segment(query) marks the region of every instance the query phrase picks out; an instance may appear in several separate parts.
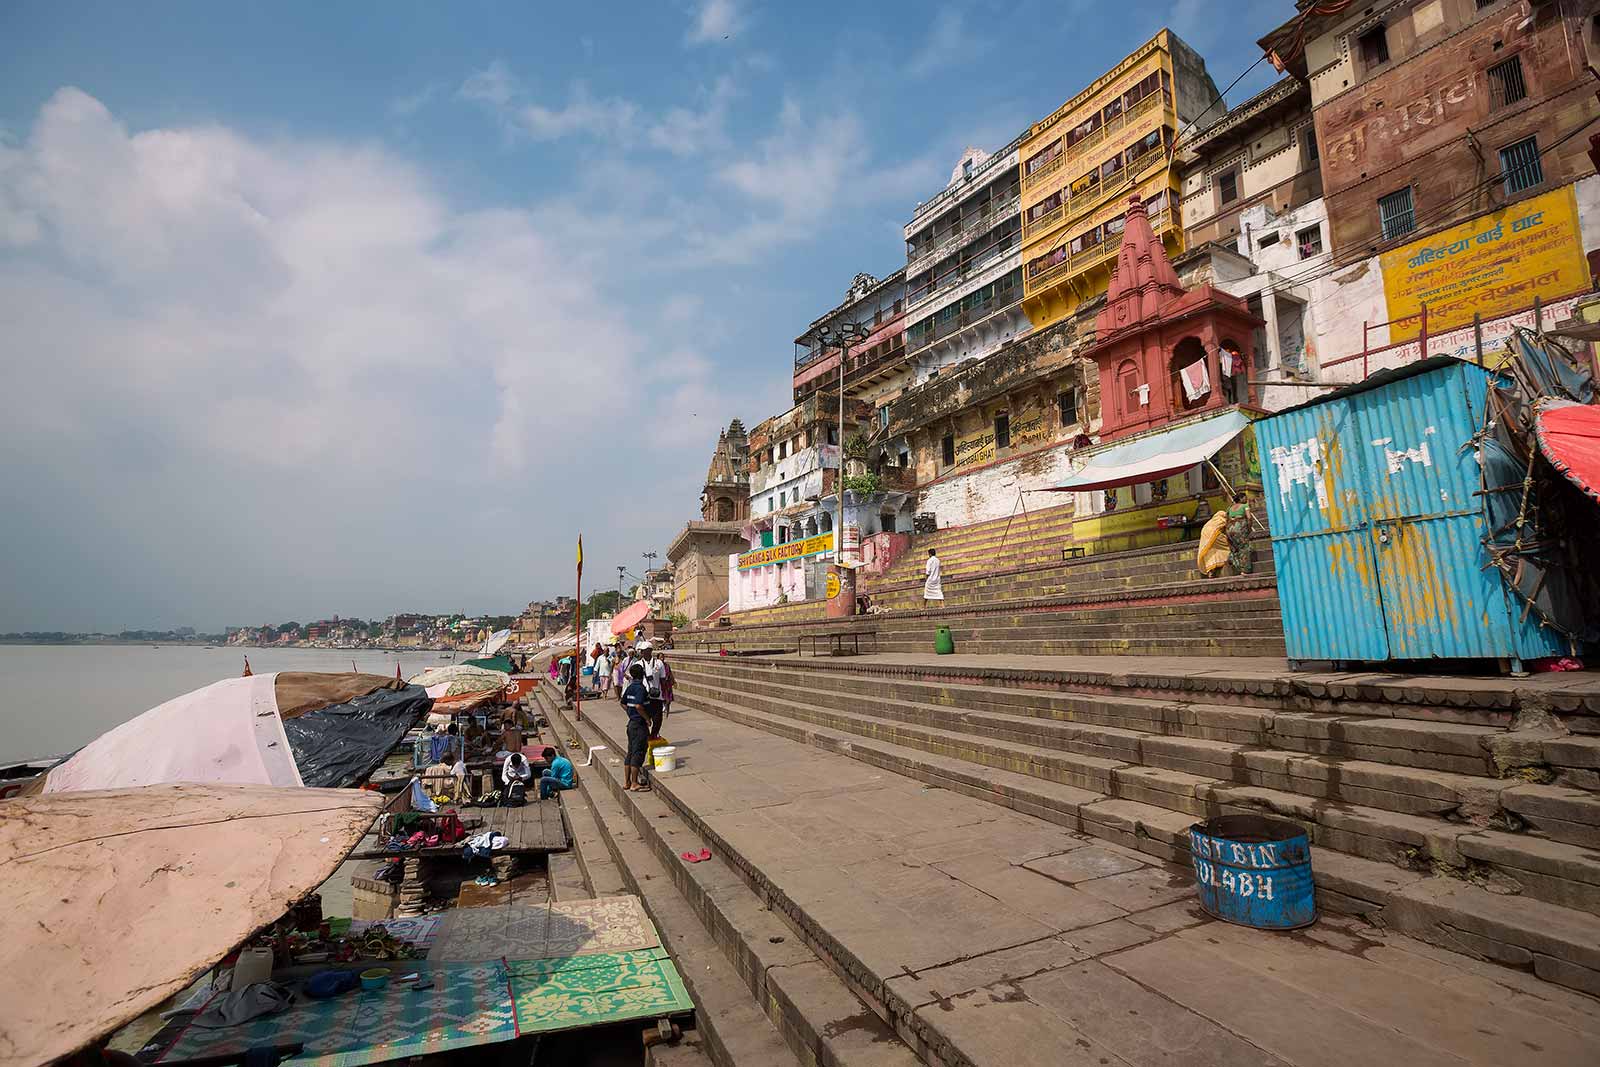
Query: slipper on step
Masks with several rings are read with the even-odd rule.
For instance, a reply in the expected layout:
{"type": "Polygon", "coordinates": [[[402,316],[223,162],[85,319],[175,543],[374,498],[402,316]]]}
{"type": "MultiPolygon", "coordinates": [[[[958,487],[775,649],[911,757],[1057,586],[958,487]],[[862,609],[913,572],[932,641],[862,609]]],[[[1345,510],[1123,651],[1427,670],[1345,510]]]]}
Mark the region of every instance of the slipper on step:
{"type": "Polygon", "coordinates": [[[697,861],[707,861],[712,858],[712,854],[709,849],[702,848],[698,854],[697,861]]]}
{"type": "Polygon", "coordinates": [[[696,863],[701,861],[700,855],[691,851],[686,851],[681,854],[681,858],[685,861],[691,863],[696,863]]]}

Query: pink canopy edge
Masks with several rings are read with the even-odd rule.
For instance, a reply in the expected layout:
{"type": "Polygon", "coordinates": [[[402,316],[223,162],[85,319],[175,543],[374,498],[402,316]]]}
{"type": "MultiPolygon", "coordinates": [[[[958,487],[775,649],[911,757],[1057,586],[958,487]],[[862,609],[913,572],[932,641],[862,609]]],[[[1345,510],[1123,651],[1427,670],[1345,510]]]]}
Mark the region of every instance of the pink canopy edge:
{"type": "Polygon", "coordinates": [[[633,628],[647,617],[650,611],[651,603],[647,600],[640,600],[619,612],[610,620],[612,634],[620,638],[625,633],[633,628]]]}

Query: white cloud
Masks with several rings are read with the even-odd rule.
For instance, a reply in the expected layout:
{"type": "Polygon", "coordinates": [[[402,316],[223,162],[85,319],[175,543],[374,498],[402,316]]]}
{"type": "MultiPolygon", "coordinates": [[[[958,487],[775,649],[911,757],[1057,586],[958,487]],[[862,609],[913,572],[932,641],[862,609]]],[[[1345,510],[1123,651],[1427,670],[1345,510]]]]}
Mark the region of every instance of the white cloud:
{"type": "Polygon", "coordinates": [[[727,146],[726,126],[729,108],[737,93],[734,81],[729,75],[723,75],[718,78],[706,95],[704,106],[698,109],[681,107],[670,108],[648,130],[647,137],[651,144],[678,156],[696,156],[727,146]]]}
{"type": "Polygon", "coordinates": [[[716,387],[698,341],[702,330],[667,286],[654,306],[629,305],[605,273],[566,253],[566,234],[585,231],[581,216],[565,206],[469,211],[451,202],[418,166],[371,146],[290,138],[258,139],[218,125],[131,131],[95,98],[66,88],[46,102],[25,141],[0,149],[0,319],[6,323],[8,418],[0,421],[0,494],[31,503],[16,519],[18,542],[53,546],[54,557],[0,563],[0,582],[15,625],[154,624],[172,603],[199,624],[302,615],[309,610],[376,613],[418,603],[516,606],[566,554],[553,552],[584,524],[600,552],[610,539],[656,539],[693,506],[693,483],[716,429],[739,399],[716,387]],[[653,464],[628,516],[616,516],[597,486],[632,487],[641,450],[653,464]],[[655,397],[627,385],[659,371],[662,352],[677,352],[672,384],[655,397]],[[105,580],[125,583],[114,621],[100,615],[105,580]],[[616,425],[630,427],[630,448],[597,447],[616,425]],[[583,465],[580,494],[566,494],[569,471],[583,465]],[[369,599],[341,603],[327,591],[348,588],[369,599]],[[450,560],[470,550],[481,565],[458,570],[450,560]],[[480,557],[504,551],[504,566],[484,567],[480,557]],[[511,588],[498,578],[508,565],[521,581],[511,588]],[[94,547],[71,547],[92,529],[94,547]]]}
{"type": "Polygon", "coordinates": [[[960,10],[947,7],[939,10],[934,17],[927,37],[919,49],[911,56],[906,65],[906,76],[917,78],[929,76],[954,65],[970,60],[987,49],[989,42],[967,28],[964,15],[960,10]]]}
{"type": "Polygon", "coordinates": [[[395,99],[390,103],[390,114],[397,118],[407,118],[415,114],[434,101],[447,87],[442,81],[432,81],[415,92],[395,99]]]}
{"type": "Polygon", "coordinates": [[[461,98],[484,105],[496,116],[508,134],[524,136],[535,141],[552,141],[571,136],[584,136],[599,140],[622,139],[632,136],[640,110],[631,102],[616,98],[596,98],[579,82],[571,88],[569,101],[563,106],[552,107],[529,100],[526,88],[502,61],[496,60],[483,70],[470,75],[458,90],[461,98]]]}
{"type": "Polygon", "coordinates": [[[701,0],[693,15],[692,23],[686,35],[686,43],[695,44],[715,42],[736,32],[742,27],[744,19],[739,0],[701,0]]]}

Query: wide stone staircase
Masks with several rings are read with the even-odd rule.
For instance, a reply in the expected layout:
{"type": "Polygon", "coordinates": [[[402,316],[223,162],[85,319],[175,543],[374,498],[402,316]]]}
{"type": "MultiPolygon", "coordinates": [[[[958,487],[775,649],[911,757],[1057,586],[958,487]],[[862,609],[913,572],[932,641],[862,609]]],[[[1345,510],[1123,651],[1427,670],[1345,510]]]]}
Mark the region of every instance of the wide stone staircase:
{"type": "MultiPolygon", "coordinates": [[[[1229,813],[1267,813],[1295,820],[1312,835],[1319,907],[1355,915],[1468,955],[1529,970],[1549,981],[1600,996],[1600,687],[1588,676],[1545,676],[1520,687],[1489,680],[1346,674],[1302,675],[1224,660],[1142,661],[1133,657],[1089,659],[882,656],[855,660],[722,656],[674,652],[678,704],[842,754],[1173,862],[1187,864],[1187,830],[1198,818],[1229,813]]],[[[1187,625],[1215,627],[1215,617],[1199,610],[1187,625]]]]}
{"type": "Polygon", "coordinates": [[[1205,578],[1196,570],[1194,542],[1062,560],[1057,540],[1036,541],[1020,562],[998,548],[1003,531],[966,527],[929,536],[949,542],[940,549],[946,600],[939,608],[924,605],[921,576],[927,541],[919,538],[883,579],[864,585],[880,614],[828,620],[823,601],[786,604],[734,614],[731,625],[686,632],[675,637],[677,648],[707,650],[798,649],[804,637],[841,630],[871,630],[880,651],[928,652],[937,627],[949,627],[959,650],[977,653],[1076,654],[1283,655],[1284,645],[1270,542],[1263,537],[1253,542],[1254,568],[1250,574],[1205,578]]]}

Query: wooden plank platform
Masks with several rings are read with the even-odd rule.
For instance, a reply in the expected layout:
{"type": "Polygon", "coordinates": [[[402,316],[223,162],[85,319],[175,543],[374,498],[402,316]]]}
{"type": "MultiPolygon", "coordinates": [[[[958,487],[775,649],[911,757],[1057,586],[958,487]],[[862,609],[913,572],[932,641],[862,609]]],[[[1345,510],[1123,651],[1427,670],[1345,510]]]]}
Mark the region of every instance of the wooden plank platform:
{"type": "MultiPolygon", "coordinates": [[[[508,838],[506,847],[495,852],[506,855],[565,851],[569,846],[558,798],[545,801],[531,801],[519,808],[479,808],[469,807],[457,809],[464,823],[477,825],[469,830],[471,837],[494,829],[508,838]]],[[[380,858],[416,856],[426,858],[460,855],[464,843],[458,842],[452,845],[434,848],[394,850],[380,848],[357,851],[347,858],[359,860],[380,858]]]]}

